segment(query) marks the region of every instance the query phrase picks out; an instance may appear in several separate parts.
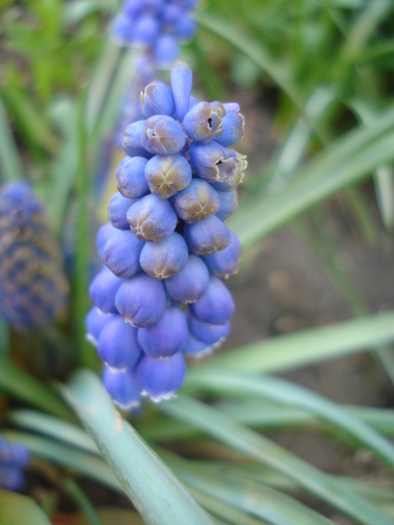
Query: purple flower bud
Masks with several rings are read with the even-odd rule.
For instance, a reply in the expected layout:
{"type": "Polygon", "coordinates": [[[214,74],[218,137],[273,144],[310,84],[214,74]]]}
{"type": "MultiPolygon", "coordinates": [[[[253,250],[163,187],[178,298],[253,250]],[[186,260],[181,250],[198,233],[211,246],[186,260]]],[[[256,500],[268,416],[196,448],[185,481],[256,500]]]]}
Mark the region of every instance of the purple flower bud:
{"type": "Polygon", "coordinates": [[[132,43],[134,34],[133,29],[132,21],[129,16],[128,16],[123,13],[117,16],[116,16],[112,24],[112,34],[115,41],[119,45],[129,45],[132,43]]]}
{"type": "Polygon", "coordinates": [[[185,143],[185,137],[182,129],[178,123],[172,118],[165,115],[158,115],[149,118],[146,122],[146,128],[142,143],[143,147],[149,152],[153,154],[166,155],[171,155],[179,152],[183,147],[185,143]]]}
{"type": "Polygon", "coordinates": [[[146,131],[146,120],[141,121],[133,122],[126,128],[123,134],[122,141],[122,147],[128,156],[132,157],[137,156],[141,156],[147,158],[151,158],[151,156],[146,150],[143,146],[143,141],[146,137],[145,133],[146,131]]]}
{"type": "Polygon", "coordinates": [[[123,317],[117,315],[107,322],[102,330],[98,340],[97,350],[100,358],[112,368],[121,369],[132,367],[136,364],[141,354],[141,350],[138,344],[137,337],[137,329],[124,321],[123,317]]]}
{"type": "Polygon", "coordinates": [[[186,15],[182,17],[182,19],[178,22],[177,26],[174,31],[174,35],[180,39],[184,41],[191,39],[194,35],[196,31],[197,27],[196,21],[191,17],[186,15]]]}
{"type": "Polygon", "coordinates": [[[107,366],[103,372],[103,383],[107,391],[113,398],[116,404],[121,408],[125,410],[129,410],[134,407],[138,407],[140,404],[141,391],[142,389],[139,383],[134,370],[114,370],[107,366]]]}
{"type": "Polygon", "coordinates": [[[139,262],[140,254],[144,246],[144,241],[138,239],[134,233],[129,230],[125,231],[117,231],[107,242],[104,248],[102,260],[105,265],[116,275],[124,279],[128,279],[136,274],[141,270],[139,262]]]}
{"type": "Polygon", "coordinates": [[[231,331],[231,322],[229,321],[223,324],[211,324],[203,322],[197,319],[190,314],[188,317],[188,325],[191,335],[199,341],[209,345],[213,345],[226,339],[231,331]]]}
{"type": "Polygon", "coordinates": [[[229,245],[231,238],[229,231],[222,221],[213,215],[201,221],[191,224],[185,224],[184,229],[184,236],[190,251],[197,255],[207,255],[224,249],[229,245]]]}
{"type": "Polygon", "coordinates": [[[177,216],[171,204],[168,200],[161,199],[154,194],[150,194],[137,201],[129,210],[127,214],[127,219],[130,225],[131,230],[135,233],[138,238],[147,241],[153,241],[158,242],[163,240],[174,232],[177,224],[177,216]]]}
{"type": "Polygon", "coordinates": [[[168,198],[187,187],[190,183],[192,179],[191,167],[185,158],[178,154],[176,155],[163,156],[159,155],[154,157],[147,163],[145,171],[145,176],[151,192],[156,194],[161,198],[168,198]]]}
{"type": "Polygon", "coordinates": [[[215,141],[211,141],[210,143],[205,144],[197,142],[192,145],[189,151],[190,159],[193,170],[202,178],[212,183],[217,182],[221,182],[231,177],[236,170],[238,162],[234,151],[223,147],[215,141]]]}
{"type": "Polygon", "coordinates": [[[97,307],[104,313],[119,313],[115,305],[115,297],[120,287],[124,281],[115,275],[107,268],[103,267],[99,274],[95,277],[90,286],[89,291],[92,300],[97,307]]]}
{"type": "Polygon", "coordinates": [[[171,35],[166,34],[159,37],[156,42],[153,52],[154,59],[158,66],[164,68],[168,68],[178,57],[180,52],[179,47],[178,40],[171,35]]]}
{"type": "MultiPolygon", "coordinates": [[[[31,457],[30,453],[26,446],[20,443],[11,443],[2,437],[0,437],[0,465],[4,467],[6,463],[15,468],[18,467],[26,467],[30,461],[31,457]]],[[[0,484],[1,487],[1,481],[0,484]]]]}
{"type": "Polygon", "coordinates": [[[209,354],[213,351],[212,345],[207,344],[202,342],[198,340],[189,333],[187,338],[186,343],[182,351],[185,354],[191,357],[198,358],[204,357],[209,354]]]}
{"type": "Polygon", "coordinates": [[[222,119],[226,113],[226,112],[223,106],[220,102],[214,102],[210,103],[204,102],[200,102],[193,107],[186,115],[183,122],[185,131],[190,138],[194,141],[201,141],[208,142],[218,137],[222,134],[222,119]]]}
{"type": "Polygon", "coordinates": [[[141,6],[144,13],[148,13],[153,15],[157,15],[160,14],[163,9],[165,2],[165,0],[141,0],[141,6]]]}
{"type": "Polygon", "coordinates": [[[111,199],[108,208],[108,217],[111,222],[113,227],[118,229],[125,230],[129,230],[129,224],[127,218],[127,214],[129,209],[132,205],[138,201],[131,199],[126,198],[118,192],[111,199]]]}
{"type": "Polygon", "coordinates": [[[141,360],[136,369],[136,374],[145,394],[149,396],[154,402],[158,402],[164,399],[170,399],[174,393],[183,383],[186,372],[186,364],[182,353],[178,353],[170,357],[163,359],[156,359],[146,355],[141,360]]]}
{"type": "Polygon", "coordinates": [[[189,224],[203,220],[207,217],[215,214],[218,210],[220,205],[220,201],[216,191],[212,187],[210,184],[200,179],[193,179],[188,187],[174,196],[173,203],[175,209],[179,217],[189,224]]]}
{"type": "Polygon", "coordinates": [[[218,211],[216,212],[216,216],[223,221],[230,217],[236,209],[238,205],[238,201],[237,192],[233,191],[225,192],[217,191],[218,196],[220,201],[220,205],[218,211]]]}
{"type": "Polygon", "coordinates": [[[165,288],[170,297],[174,300],[183,303],[189,303],[194,302],[204,295],[208,287],[209,281],[209,272],[204,262],[198,257],[191,254],[184,269],[178,274],[164,281],[165,288]]]}
{"type": "Polygon", "coordinates": [[[184,15],[183,10],[177,5],[173,4],[169,4],[163,12],[162,17],[162,21],[163,27],[166,31],[171,32],[175,29],[179,21],[184,15]]]}
{"type": "Polygon", "coordinates": [[[147,118],[157,115],[163,115],[172,116],[175,112],[175,103],[171,88],[166,84],[158,80],[155,80],[149,84],[141,94],[139,108],[142,115],[147,118]]]}
{"type": "Polygon", "coordinates": [[[235,308],[234,302],[230,292],[218,277],[211,277],[209,285],[206,294],[196,302],[189,306],[192,315],[201,321],[212,324],[224,324],[233,315],[235,308]]]}
{"type": "Polygon", "coordinates": [[[118,231],[117,229],[113,227],[111,223],[107,223],[100,228],[97,234],[96,245],[97,251],[100,258],[102,258],[102,253],[104,249],[104,247],[106,243],[111,236],[118,231]]]}
{"type": "Polygon", "coordinates": [[[160,29],[160,25],[158,20],[151,16],[142,16],[138,19],[137,19],[134,26],[133,43],[140,46],[151,46],[159,36],[160,29]]]}
{"type": "Polygon", "coordinates": [[[174,96],[177,116],[179,122],[182,122],[189,109],[189,104],[193,81],[193,77],[191,69],[187,64],[181,61],[177,61],[171,71],[171,83],[174,96]]]}
{"type": "Polygon", "coordinates": [[[224,250],[204,256],[203,259],[212,274],[221,277],[226,278],[237,273],[238,271],[238,262],[241,257],[241,245],[236,234],[230,231],[231,239],[230,243],[224,250]]]}
{"type": "Polygon", "coordinates": [[[148,328],[140,328],[138,331],[138,342],[145,353],[151,357],[158,358],[169,357],[182,350],[186,342],[188,330],[185,313],[177,307],[173,307],[167,309],[160,321],[152,327],[148,328]]]}
{"type": "Polygon", "coordinates": [[[0,487],[4,488],[4,489],[17,492],[23,489],[25,483],[25,479],[23,473],[21,469],[17,468],[13,465],[3,464],[0,461],[0,487]]]}
{"type": "Polygon", "coordinates": [[[245,160],[245,156],[241,156],[237,154],[238,162],[234,171],[230,175],[227,179],[221,182],[212,183],[212,187],[219,192],[231,192],[235,191],[238,186],[242,183],[244,178],[244,174],[243,170],[247,167],[247,161],[245,160]]]}
{"type": "Polygon", "coordinates": [[[145,167],[148,162],[146,158],[138,156],[134,157],[125,157],[121,162],[117,168],[115,178],[118,190],[125,198],[132,199],[138,199],[150,192],[147,181],[145,177],[145,167]]]}
{"type": "Polygon", "coordinates": [[[141,273],[128,280],[124,281],[117,294],[115,300],[116,306],[120,314],[124,317],[126,321],[137,327],[147,327],[152,326],[158,322],[164,314],[166,306],[166,296],[163,284],[158,280],[154,279],[143,273],[141,273]]]}
{"type": "Polygon", "coordinates": [[[105,325],[109,320],[113,318],[113,314],[105,314],[96,307],[92,307],[88,313],[85,318],[86,338],[93,346],[97,346],[96,345],[101,332],[105,325]]]}
{"type": "Polygon", "coordinates": [[[147,274],[157,279],[166,279],[180,273],[184,268],[188,260],[188,249],[184,238],[179,234],[175,232],[161,242],[151,242],[145,243],[140,256],[140,265],[147,274]]]}
{"type": "Polygon", "coordinates": [[[217,137],[216,141],[223,146],[227,147],[232,145],[240,140],[243,136],[244,132],[245,120],[243,115],[237,111],[226,109],[226,114],[223,118],[223,128],[222,126],[223,133],[217,137]]]}

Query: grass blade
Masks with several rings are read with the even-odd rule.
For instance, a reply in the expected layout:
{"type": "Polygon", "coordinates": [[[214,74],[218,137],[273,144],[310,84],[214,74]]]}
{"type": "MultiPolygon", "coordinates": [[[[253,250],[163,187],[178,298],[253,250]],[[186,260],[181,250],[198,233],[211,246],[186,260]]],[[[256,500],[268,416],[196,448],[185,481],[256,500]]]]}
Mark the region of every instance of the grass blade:
{"type": "Polygon", "coordinates": [[[20,369],[7,358],[0,356],[0,389],[7,392],[16,398],[40,409],[64,419],[75,421],[75,416],[66,404],[58,397],[57,393],[46,386],[25,372],[20,369]]]}
{"type": "Polygon", "coordinates": [[[335,426],[375,453],[379,457],[392,469],[394,469],[394,449],[393,445],[370,427],[345,409],[309,390],[284,380],[264,375],[244,374],[224,372],[207,372],[195,370],[188,375],[187,383],[211,392],[241,395],[247,394],[259,397],[266,400],[307,411],[335,426]]]}
{"type": "Polygon", "coordinates": [[[68,479],[63,480],[61,484],[62,488],[71,496],[82,511],[87,521],[91,525],[103,525],[103,524],[96,512],[94,507],[89,500],[86,495],[76,482],[76,481],[71,478],[66,478],[68,479]]]}
{"type": "Polygon", "coordinates": [[[2,168],[3,178],[8,181],[14,181],[21,180],[24,178],[22,165],[9,123],[5,107],[0,96],[0,164],[2,168]]]}
{"type": "Polygon", "coordinates": [[[81,371],[76,373],[71,383],[63,389],[66,399],[75,410],[89,432],[125,490],[145,521],[150,525],[183,525],[187,523],[191,525],[213,524],[210,519],[178,481],[164,464],[148,447],[129,424],[123,420],[118,412],[114,409],[109,396],[105,391],[100,381],[94,374],[87,371],[81,371]]]}
{"type": "Polygon", "coordinates": [[[240,371],[260,372],[259,371],[269,372],[285,370],[356,352],[392,342],[394,338],[394,312],[390,311],[382,314],[367,316],[325,327],[314,328],[293,334],[275,337],[253,343],[231,351],[216,356],[200,366],[201,370],[231,368],[240,371]]]}
{"type": "Polygon", "coordinates": [[[181,421],[185,421],[233,449],[238,451],[284,475],[298,485],[322,500],[330,504],[356,521],[365,525],[393,525],[393,521],[378,510],[351,491],[338,486],[330,476],[321,472],[268,439],[254,432],[239,425],[227,416],[200,402],[183,395],[174,400],[158,405],[159,410],[181,421]]]}

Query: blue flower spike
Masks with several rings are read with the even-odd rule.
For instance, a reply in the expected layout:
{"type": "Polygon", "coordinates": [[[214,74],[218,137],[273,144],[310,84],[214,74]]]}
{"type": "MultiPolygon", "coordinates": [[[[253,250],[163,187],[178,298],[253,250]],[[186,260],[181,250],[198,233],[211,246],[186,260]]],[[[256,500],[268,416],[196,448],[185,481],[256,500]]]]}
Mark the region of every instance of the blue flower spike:
{"type": "MultiPolygon", "coordinates": [[[[230,147],[243,136],[244,120],[237,103],[199,102],[191,95],[193,74],[187,64],[178,61],[171,71],[171,87],[159,81],[150,82],[135,101],[141,120],[127,127],[122,141],[127,156],[117,167],[116,180],[119,192],[111,200],[108,211],[111,223],[103,226],[98,235],[97,247],[105,267],[91,284],[91,296],[96,305],[86,317],[87,337],[97,348],[99,355],[106,364],[103,379],[106,388],[120,407],[130,411],[144,395],[156,402],[171,398],[182,384],[186,373],[185,357],[202,358],[219,348],[229,335],[235,306],[231,293],[220,279],[237,273],[241,250],[238,238],[223,222],[236,210],[238,203],[236,189],[243,179],[247,158],[230,147]]],[[[145,21],[147,17],[162,16],[163,27],[174,32],[165,36],[188,35],[187,24],[179,28],[186,12],[195,6],[194,0],[179,0],[172,2],[161,0],[129,0],[125,16],[145,21]]]]}
{"type": "Polygon", "coordinates": [[[0,438],[0,486],[6,490],[19,491],[23,489],[25,484],[25,480],[23,470],[30,462],[31,457],[30,452],[23,444],[17,443],[12,443],[1,437],[0,438]]]}

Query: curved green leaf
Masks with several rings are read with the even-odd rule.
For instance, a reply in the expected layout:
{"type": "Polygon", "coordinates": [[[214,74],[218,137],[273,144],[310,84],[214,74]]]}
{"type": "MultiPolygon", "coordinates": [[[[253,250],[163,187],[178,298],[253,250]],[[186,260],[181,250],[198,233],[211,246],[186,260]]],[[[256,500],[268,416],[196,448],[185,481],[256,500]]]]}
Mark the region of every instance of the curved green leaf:
{"type": "Polygon", "coordinates": [[[129,497],[148,525],[183,525],[187,523],[191,525],[212,525],[212,521],[208,516],[198,505],[162,461],[143,441],[136,432],[120,415],[114,408],[109,396],[106,392],[97,376],[87,371],[78,371],[68,386],[63,387],[64,394],[69,404],[73,407],[105,458],[129,497]]]}
{"type": "Polygon", "coordinates": [[[34,500],[22,495],[0,489],[0,525],[52,525],[46,515],[34,500]]]}
{"type": "Polygon", "coordinates": [[[175,418],[190,424],[221,442],[282,474],[315,496],[328,503],[358,522],[367,525],[394,525],[394,521],[382,513],[375,507],[366,502],[350,490],[338,485],[335,480],[263,436],[238,424],[229,417],[210,407],[193,399],[180,394],[178,398],[158,405],[159,410],[175,418]]]}
{"type": "Polygon", "coordinates": [[[257,372],[261,371],[268,372],[286,370],[296,367],[372,348],[392,342],[394,338],[394,312],[390,311],[377,315],[373,315],[339,323],[331,326],[314,328],[293,334],[274,337],[246,345],[237,349],[216,356],[212,359],[200,365],[201,370],[213,369],[217,370],[223,368],[244,371],[257,372]]]}

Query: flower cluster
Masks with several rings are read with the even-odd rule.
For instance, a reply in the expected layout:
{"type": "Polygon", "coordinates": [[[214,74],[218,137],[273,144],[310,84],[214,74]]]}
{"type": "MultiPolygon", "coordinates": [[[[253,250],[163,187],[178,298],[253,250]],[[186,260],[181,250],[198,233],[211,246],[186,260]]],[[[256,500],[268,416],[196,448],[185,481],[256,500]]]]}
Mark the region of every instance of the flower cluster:
{"type": "Polygon", "coordinates": [[[10,443],[0,436],[0,487],[10,490],[17,491],[23,489],[24,481],[23,469],[27,466],[30,461],[30,452],[24,445],[17,443],[10,443]]]}
{"type": "Polygon", "coordinates": [[[191,14],[199,0],[125,0],[120,13],[114,20],[113,29],[114,38],[121,44],[141,48],[149,52],[154,62],[160,65],[170,64],[177,59],[179,52],[179,42],[190,39],[195,34],[196,24],[191,14]]]}
{"type": "Polygon", "coordinates": [[[31,187],[27,182],[8,184],[1,189],[0,196],[0,314],[13,326],[19,328],[40,328],[52,322],[67,304],[68,284],[64,274],[62,253],[56,239],[50,230],[43,205],[37,200],[31,187]]]}
{"type": "Polygon", "coordinates": [[[138,402],[142,393],[156,400],[168,398],[182,385],[186,369],[184,355],[200,356],[212,351],[228,336],[234,307],[232,296],[220,278],[236,273],[241,250],[236,234],[228,230],[224,222],[237,207],[236,187],[242,182],[246,161],[244,157],[229,147],[243,136],[244,120],[237,104],[198,102],[191,96],[192,72],[184,62],[177,62],[171,72],[172,89],[161,81],[152,81],[141,94],[139,110],[144,119],[127,126],[123,136],[123,148],[127,154],[116,170],[117,193],[112,197],[108,209],[109,223],[102,227],[97,238],[97,249],[105,266],[92,282],[89,292],[95,305],[86,318],[88,338],[96,346],[100,356],[107,365],[104,372],[104,384],[117,403],[124,408],[130,408],[138,402]]]}

